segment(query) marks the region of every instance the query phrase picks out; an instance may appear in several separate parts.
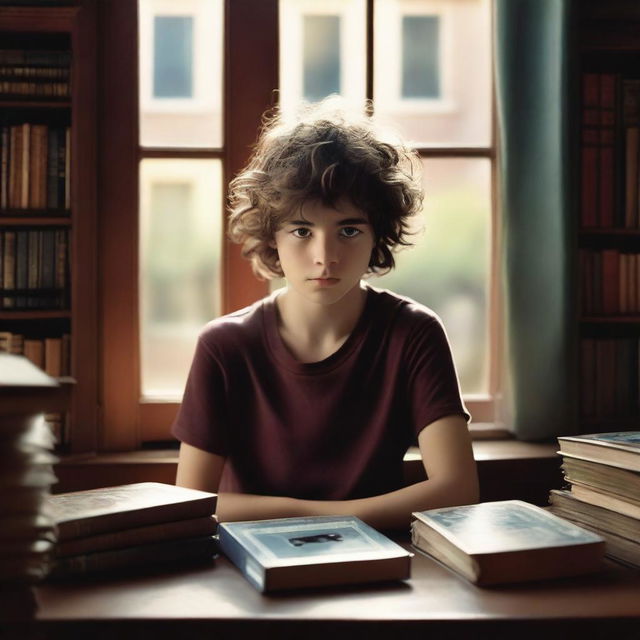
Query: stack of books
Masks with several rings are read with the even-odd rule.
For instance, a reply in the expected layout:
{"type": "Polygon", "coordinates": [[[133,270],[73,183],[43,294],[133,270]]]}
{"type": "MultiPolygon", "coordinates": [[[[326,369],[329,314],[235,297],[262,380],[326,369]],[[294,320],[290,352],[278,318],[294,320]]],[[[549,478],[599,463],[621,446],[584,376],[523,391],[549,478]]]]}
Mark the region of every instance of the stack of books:
{"type": "Polygon", "coordinates": [[[635,567],[640,567],[640,431],[593,434],[558,438],[563,462],[562,466],[565,478],[570,486],[569,490],[552,490],[550,496],[550,511],[597,533],[606,540],[606,554],[613,559],[635,567]]]}
{"type": "Polygon", "coordinates": [[[215,512],[217,498],[216,494],[161,483],[147,482],[58,494],[48,497],[48,507],[57,525],[58,539],[51,577],[61,578],[78,575],[100,573],[132,567],[160,566],[178,562],[211,560],[217,551],[216,533],[217,527],[215,512]]]}
{"type": "Polygon", "coordinates": [[[54,439],[43,417],[43,411],[61,407],[64,402],[63,391],[57,382],[38,369],[24,357],[0,352],[0,617],[13,614],[15,594],[30,592],[29,585],[43,578],[47,573],[56,538],[54,521],[45,513],[45,505],[51,486],[56,480],[52,466],[57,460],[52,453],[54,439]],[[7,593],[13,594],[11,600],[5,597],[7,593]]]}

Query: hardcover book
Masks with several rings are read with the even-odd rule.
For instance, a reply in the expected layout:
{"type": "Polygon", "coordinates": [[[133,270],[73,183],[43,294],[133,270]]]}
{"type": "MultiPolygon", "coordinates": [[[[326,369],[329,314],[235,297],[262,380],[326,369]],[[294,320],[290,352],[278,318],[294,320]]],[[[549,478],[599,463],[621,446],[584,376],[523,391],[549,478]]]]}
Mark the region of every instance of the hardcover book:
{"type": "Polygon", "coordinates": [[[199,537],[169,540],[119,549],[114,549],[54,559],[52,570],[49,575],[53,578],[60,578],[88,574],[107,572],[129,568],[163,566],[179,562],[187,562],[211,560],[217,552],[217,542],[214,536],[203,536],[199,537]]]}
{"type": "Polygon", "coordinates": [[[640,471],[640,431],[629,431],[625,432],[613,432],[573,436],[558,437],[561,455],[568,454],[582,459],[611,464],[633,471],[640,471]]]}
{"type": "Polygon", "coordinates": [[[436,509],[414,513],[411,527],[413,545],[471,581],[481,586],[555,578],[590,573],[600,568],[604,554],[605,543],[601,537],[558,517],[539,507],[517,500],[510,500],[436,509]]]}
{"type": "Polygon", "coordinates": [[[56,550],[56,556],[63,557],[137,546],[155,542],[215,535],[217,531],[217,521],[214,515],[205,517],[173,521],[111,532],[63,541],[58,544],[56,550]]]}
{"type": "Polygon", "coordinates": [[[408,579],[410,575],[410,559],[412,554],[356,517],[320,516],[312,517],[224,523],[219,525],[219,548],[239,569],[251,584],[262,592],[308,587],[315,587],[408,579]]]}
{"type": "Polygon", "coordinates": [[[146,482],[53,495],[48,498],[50,512],[56,521],[60,541],[93,535],[110,531],[116,531],[158,523],[214,515],[217,499],[216,494],[160,483],[146,482]]]}

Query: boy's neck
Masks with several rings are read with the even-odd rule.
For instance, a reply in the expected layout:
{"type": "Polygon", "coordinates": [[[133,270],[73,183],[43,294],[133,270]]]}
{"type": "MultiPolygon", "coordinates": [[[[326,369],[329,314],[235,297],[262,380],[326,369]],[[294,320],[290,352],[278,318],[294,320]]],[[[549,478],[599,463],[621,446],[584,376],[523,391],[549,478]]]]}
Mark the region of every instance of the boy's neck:
{"type": "Polygon", "coordinates": [[[367,286],[361,283],[332,305],[323,305],[311,302],[298,295],[294,289],[288,288],[275,298],[279,317],[279,332],[289,351],[301,362],[311,362],[323,360],[339,349],[353,331],[363,312],[367,296],[367,286]]]}

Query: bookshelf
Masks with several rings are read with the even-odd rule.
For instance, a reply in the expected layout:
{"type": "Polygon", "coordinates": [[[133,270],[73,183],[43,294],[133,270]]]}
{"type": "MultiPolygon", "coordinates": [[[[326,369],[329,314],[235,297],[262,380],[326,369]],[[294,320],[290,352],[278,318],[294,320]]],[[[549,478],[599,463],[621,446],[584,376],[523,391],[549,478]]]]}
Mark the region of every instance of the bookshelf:
{"type": "Polygon", "coordinates": [[[59,421],[53,421],[62,453],[95,451],[98,425],[97,261],[96,148],[96,70],[97,66],[95,0],[80,0],[59,6],[27,6],[17,1],[14,6],[0,6],[0,135],[2,154],[0,221],[0,347],[30,356],[59,378],[74,380],[69,412],[59,421]]]}
{"type": "Polygon", "coordinates": [[[628,0],[616,0],[605,3],[588,0],[578,4],[577,108],[579,115],[578,131],[579,189],[577,248],[578,320],[580,348],[580,388],[581,428],[583,432],[632,429],[640,427],[640,5],[628,0]]]}

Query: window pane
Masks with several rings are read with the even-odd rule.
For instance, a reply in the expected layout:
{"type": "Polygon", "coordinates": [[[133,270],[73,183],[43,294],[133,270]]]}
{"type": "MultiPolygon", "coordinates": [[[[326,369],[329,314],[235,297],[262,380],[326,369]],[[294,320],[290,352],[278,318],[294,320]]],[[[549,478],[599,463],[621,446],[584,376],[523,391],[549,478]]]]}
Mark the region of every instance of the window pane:
{"type": "Polygon", "coordinates": [[[305,15],[304,20],[303,40],[304,62],[303,72],[304,76],[304,98],[310,102],[317,101],[333,93],[340,94],[340,16],[321,16],[305,15]]]}
{"type": "Polygon", "coordinates": [[[222,114],[223,0],[139,0],[140,143],[145,147],[222,147],[222,114]]]}
{"type": "Polygon", "coordinates": [[[303,102],[315,102],[335,92],[356,106],[363,105],[366,94],[366,0],[279,0],[280,35],[280,104],[285,114],[292,115],[303,102]]]}
{"type": "Polygon", "coordinates": [[[439,26],[439,16],[403,16],[402,45],[403,49],[402,68],[402,98],[438,98],[440,94],[439,26]]]}
{"type": "Polygon", "coordinates": [[[222,179],[221,161],[215,160],[181,160],[147,159],[141,163],[140,188],[140,275],[142,384],[143,396],[179,400],[182,394],[198,333],[205,323],[220,314],[219,278],[221,257],[222,179]]]}
{"type": "Polygon", "coordinates": [[[418,146],[489,146],[491,139],[491,6],[490,0],[374,0],[374,97],[376,113],[384,119],[395,124],[402,135],[418,146]]]}
{"type": "Polygon", "coordinates": [[[193,17],[155,16],[153,37],[154,45],[154,62],[153,66],[154,78],[153,97],[157,98],[192,97],[193,91],[192,65],[193,61],[193,17]]]}
{"type": "Polygon", "coordinates": [[[412,298],[433,309],[442,319],[447,330],[458,369],[462,390],[465,394],[488,393],[488,296],[490,261],[491,197],[491,168],[489,159],[427,159],[423,161],[424,183],[426,194],[423,216],[415,220],[415,230],[422,229],[420,233],[413,237],[414,247],[398,252],[396,269],[386,276],[370,278],[371,285],[389,289],[412,298]]]}

